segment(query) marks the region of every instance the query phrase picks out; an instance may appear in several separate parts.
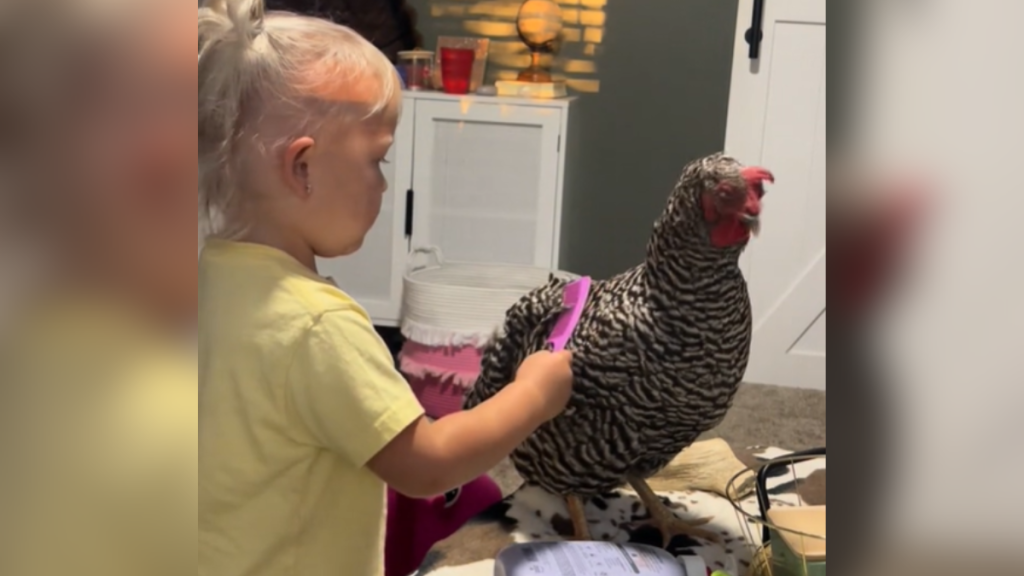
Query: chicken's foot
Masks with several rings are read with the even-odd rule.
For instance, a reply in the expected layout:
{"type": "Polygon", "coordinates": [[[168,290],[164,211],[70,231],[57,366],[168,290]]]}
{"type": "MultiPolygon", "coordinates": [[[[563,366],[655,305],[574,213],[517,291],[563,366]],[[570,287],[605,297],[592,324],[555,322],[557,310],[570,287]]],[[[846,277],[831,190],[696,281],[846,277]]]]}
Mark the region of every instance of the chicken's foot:
{"type": "Polygon", "coordinates": [[[574,533],[571,540],[580,541],[584,541],[591,540],[589,525],[584,512],[584,504],[580,496],[568,495],[566,501],[571,521],[573,525],[574,533]]]}
{"type": "Polygon", "coordinates": [[[641,522],[655,527],[661,532],[663,539],[663,547],[667,548],[673,537],[683,535],[693,538],[697,538],[717,543],[721,542],[720,534],[697,527],[709,523],[712,518],[702,518],[694,520],[685,520],[675,515],[673,511],[666,506],[659,496],[652,490],[644,479],[639,477],[631,477],[627,480],[633,488],[651,516],[650,520],[641,522]]]}

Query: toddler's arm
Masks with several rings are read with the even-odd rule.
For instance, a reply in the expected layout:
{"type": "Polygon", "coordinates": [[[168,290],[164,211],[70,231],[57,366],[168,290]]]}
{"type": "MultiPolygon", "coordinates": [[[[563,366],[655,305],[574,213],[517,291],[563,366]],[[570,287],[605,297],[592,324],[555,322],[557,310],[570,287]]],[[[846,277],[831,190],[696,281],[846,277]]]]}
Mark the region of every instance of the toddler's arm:
{"type": "Polygon", "coordinates": [[[423,416],[406,429],[369,461],[368,467],[394,489],[410,497],[424,497],[441,493],[461,485],[486,472],[507,456],[538,427],[548,420],[551,410],[536,388],[520,380],[509,385],[489,400],[471,410],[455,413],[431,423],[423,416]]]}
{"type": "Polygon", "coordinates": [[[297,343],[289,372],[286,402],[297,422],[296,432],[305,440],[339,454],[356,467],[366,466],[397,491],[414,498],[443,493],[488,471],[540,426],[563,410],[571,393],[572,377],[569,352],[537,353],[526,359],[516,374],[516,380],[479,407],[430,423],[404,378],[396,370],[390,354],[361,309],[329,311],[313,321],[304,339],[297,343]]]}

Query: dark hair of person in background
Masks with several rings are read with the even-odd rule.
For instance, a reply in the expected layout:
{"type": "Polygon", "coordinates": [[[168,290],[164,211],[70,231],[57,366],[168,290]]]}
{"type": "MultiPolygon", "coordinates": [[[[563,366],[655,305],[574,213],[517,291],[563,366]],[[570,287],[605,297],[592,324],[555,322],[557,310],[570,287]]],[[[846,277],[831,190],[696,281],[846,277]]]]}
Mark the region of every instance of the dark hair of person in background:
{"type": "Polygon", "coordinates": [[[424,41],[416,28],[416,13],[406,0],[266,0],[267,10],[283,10],[323,18],[351,28],[368,40],[395,62],[400,51],[422,47],[424,41]]]}

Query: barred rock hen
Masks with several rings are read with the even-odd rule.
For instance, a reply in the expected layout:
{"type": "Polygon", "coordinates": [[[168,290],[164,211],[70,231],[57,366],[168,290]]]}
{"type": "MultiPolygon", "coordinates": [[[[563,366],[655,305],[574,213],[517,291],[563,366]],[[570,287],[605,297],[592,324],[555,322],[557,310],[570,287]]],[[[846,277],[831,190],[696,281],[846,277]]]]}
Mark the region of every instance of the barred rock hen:
{"type": "MultiPolygon", "coordinates": [[[[670,512],[644,481],[667,465],[680,452],[723,419],[746,370],[752,329],[751,308],[745,280],[738,264],[739,256],[758,227],[765,181],[775,181],[768,170],[744,166],[722,153],[689,163],[655,226],[644,263],[609,280],[593,282],[589,298],[567,348],[573,351],[574,390],[566,412],[541,427],[512,454],[512,462],[525,481],[566,497],[577,539],[589,539],[582,499],[611,491],[629,482],[651,513],[651,523],[661,531],[666,545],[675,534],[717,540],[714,534],[683,521],[670,512]]],[[[488,399],[514,378],[515,370],[527,355],[542,349],[561,311],[565,281],[552,278],[546,285],[529,293],[507,311],[503,332],[485,347],[480,374],[464,404],[469,409],[488,399]]]]}

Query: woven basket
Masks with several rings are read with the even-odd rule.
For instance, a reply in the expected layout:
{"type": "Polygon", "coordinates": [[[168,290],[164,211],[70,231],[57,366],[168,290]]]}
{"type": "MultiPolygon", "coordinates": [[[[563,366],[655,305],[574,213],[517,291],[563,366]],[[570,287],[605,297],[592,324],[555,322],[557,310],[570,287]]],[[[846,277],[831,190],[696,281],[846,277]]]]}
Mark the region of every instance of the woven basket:
{"type": "Polygon", "coordinates": [[[413,250],[404,279],[401,330],[405,337],[419,343],[434,346],[482,346],[502,327],[506,311],[528,292],[546,283],[551,275],[569,280],[577,279],[576,275],[538,267],[445,261],[439,248],[432,247],[413,250]]]}
{"type": "Polygon", "coordinates": [[[550,275],[571,280],[578,276],[536,267],[444,261],[438,248],[420,248],[412,253],[404,282],[401,331],[407,340],[399,356],[400,367],[429,415],[437,419],[460,409],[464,393],[474,382],[479,372],[481,349],[503,326],[506,311],[528,292],[546,283],[550,275]]]}

